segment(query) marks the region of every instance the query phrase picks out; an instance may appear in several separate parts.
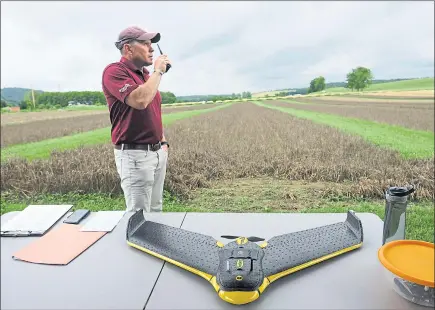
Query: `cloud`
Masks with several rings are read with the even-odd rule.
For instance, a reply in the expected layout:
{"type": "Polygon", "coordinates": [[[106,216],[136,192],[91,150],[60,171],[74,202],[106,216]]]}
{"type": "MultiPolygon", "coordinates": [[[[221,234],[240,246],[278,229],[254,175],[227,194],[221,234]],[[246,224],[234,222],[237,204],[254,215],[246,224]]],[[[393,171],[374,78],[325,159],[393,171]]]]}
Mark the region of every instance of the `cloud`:
{"type": "Polygon", "coordinates": [[[293,87],[307,87],[311,79],[322,74],[328,82],[344,81],[347,72],[359,65],[370,66],[376,78],[397,78],[433,76],[434,64],[434,2],[295,2],[249,1],[231,2],[166,1],[156,2],[100,2],[1,2],[1,87],[31,87],[48,91],[101,90],[101,72],[107,64],[119,60],[120,55],[114,46],[118,33],[128,25],[137,25],[162,34],[161,48],[172,60],[173,68],[162,80],[160,89],[173,92],[177,95],[230,93],[248,91],[252,92],[293,87]]]}

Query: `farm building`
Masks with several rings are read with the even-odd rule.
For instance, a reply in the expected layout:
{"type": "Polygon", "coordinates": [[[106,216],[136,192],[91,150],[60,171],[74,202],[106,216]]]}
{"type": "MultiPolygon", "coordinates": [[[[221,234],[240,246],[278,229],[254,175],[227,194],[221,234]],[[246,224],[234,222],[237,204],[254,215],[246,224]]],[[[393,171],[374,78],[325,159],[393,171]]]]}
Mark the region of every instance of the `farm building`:
{"type": "Polygon", "coordinates": [[[6,109],[11,112],[20,112],[20,108],[19,106],[15,106],[13,107],[7,107],[6,109]]]}

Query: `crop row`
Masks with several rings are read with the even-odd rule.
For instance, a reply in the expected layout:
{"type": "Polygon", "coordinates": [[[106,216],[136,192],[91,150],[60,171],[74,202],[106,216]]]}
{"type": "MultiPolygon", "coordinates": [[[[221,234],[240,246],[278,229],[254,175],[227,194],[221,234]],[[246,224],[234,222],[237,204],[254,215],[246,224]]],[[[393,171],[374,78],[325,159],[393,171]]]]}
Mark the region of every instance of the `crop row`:
{"type": "MultiPolygon", "coordinates": [[[[168,170],[165,186],[171,193],[183,198],[188,198],[192,190],[210,186],[212,182],[243,178],[271,177],[289,180],[301,180],[309,182],[325,182],[329,184],[331,193],[357,197],[383,197],[385,188],[391,185],[400,185],[412,183],[417,187],[417,196],[433,198],[434,188],[434,159],[406,160],[395,151],[377,147],[358,136],[343,133],[337,129],[294,117],[288,114],[259,106],[252,103],[238,103],[230,107],[180,120],[166,128],[166,135],[171,145],[169,157],[168,170]],[[342,183],[348,185],[343,191],[342,183]]],[[[94,193],[121,193],[113,156],[113,147],[109,144],[83,148],[53,154],[48,160],[37,160],[30,162],[13,158],[2,165],[1,189],[19,192],[26,195],[45,193],[64,193],[71,192],[94,193]]]]}
{"type": "Polygon", "coordinates": [[[312,99],[304,98],[298,98],[296,102],[288,101],[265,101],[265,103],[272,104],[276,106],[286,107],[294,109],[335,114],[340,116],[357,118],[400,126],[417,130],[434,131],[434,103],[420,103],[396,102],[394,103],[354,101],[312,99]]]}
{"type": "MultiPolygon", "coordinates": [[[[5,113],[6,124],[2,124],[1,129],[1,147],[3,148],[12,145],[38,141],[70,135],[110,126],[109,111],[90,111],[58,112],[54,111],[52,112],[22,113],[12,114],[12,116],[18,115],[14,119],[5,113]]],[[[201,105],[181,107],[164,107],[161,113],[168,114],[186,111],[211,108],[217,105],[209,104],[207,105],[201,105]]]]}

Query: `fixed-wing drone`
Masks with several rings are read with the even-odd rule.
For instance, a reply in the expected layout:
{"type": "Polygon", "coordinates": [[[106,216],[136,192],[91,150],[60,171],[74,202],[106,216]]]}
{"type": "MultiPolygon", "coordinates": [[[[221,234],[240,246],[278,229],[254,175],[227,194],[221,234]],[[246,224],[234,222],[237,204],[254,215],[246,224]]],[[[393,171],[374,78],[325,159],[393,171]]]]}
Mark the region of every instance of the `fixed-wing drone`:
{"type": "Polygon", "coordinates": [[[346,221],[276,236],[266,241],[262,238],[254,237],[222,236],[234,240],[225,245],[210,236],[146,220],[141,209],[130,217],[127,228],[127,244],[202,277],[212,285],[221,299],[232,304],[245,304],[255,301],[271,283],[287,275],[334,257],[361,247],[363,242],[363,232],[362,223],[353,211],[348,211],[346,221]],[[254,242],[265,241],[259,244],[254,242]]]}

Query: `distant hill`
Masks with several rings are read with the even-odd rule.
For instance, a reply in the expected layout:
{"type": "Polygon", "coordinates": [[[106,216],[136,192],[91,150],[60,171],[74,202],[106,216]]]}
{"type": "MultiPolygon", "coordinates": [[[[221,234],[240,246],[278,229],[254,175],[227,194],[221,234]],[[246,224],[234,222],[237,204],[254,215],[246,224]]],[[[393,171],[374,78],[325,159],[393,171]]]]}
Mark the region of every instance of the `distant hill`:
{"type": "MultiPolygon", "coordinates": [[[[389,90],[391,91],[398,90],[402,91],[423,90],[434,90],[434,77],[429,78],[404,79],[396,80],[390,80],[383,82],[379,82],[373,83],[370,87],[365,90],[367,91],[385,91],[389,90]]],[[[343,86],[338,86],[336,87],[328,87],[323,91],[332,93],[335,92],[345,92],[350,91],[343,86]]]]}
{"type": "MultiPolygon", "coordinates": [[[[23,99],[24,101],[24,97],[27,92],[31,91],[31,89],[25,88],[14,87],[12,88],[2,88],[1,91],[1,99],[2,99],[11,104],[18,105],[23,99]]],[[[37,93],[41,93],[44,91],[38,90],[33,90],[37,93]]]]}
{"type": "MultiPolygon", "coordinates": [[[[292,94],[307,94],[308,90],[308,86],[303,88],[295,88],[277,89],[272,91],[266,92],[253,93],[254,98],[255,97],[259,96],[263,96],[266,94],[273,95],[274,93],[283,92],[288,92],[292,94]]],[[[401,81],[408,80],[416,80],[413,78],[400,78],[396,79],[374,79],[371,84],[377,84],[384,83],[401,81]]],[[[346,82],[330,82],[325,85],[326,89],[333,88],[344,87],[346,86],[346,82]]]]}
{"type": "MultiPolygon", "coordinates": [[[[372,80],[372,84],[376,84],[390,82],[394,82],[406,80],[411,80],[409,79],[403,78],[401,79],[386,79],[388,80],[382,79],[376,79],[372,80]]],[[[331,83],[326,83],[325,86],[326,89],[331,88],[344,87],[346,86],[346,82],[329,82],[331,83]]],[[[304,88],[300,88],[292,89],[290,89],[295,91],[291,93],[294,94],[306,94],[308,90],[308,87],[304,88]]]]}
{"type": "MultiPolygon", "coordinates": [[[[32,90],[27,88],[11,87],[13,88],[5,88],[1,89],[1,99],[6,101],[11,105],[18,105],[23,100],[26,93],[32,90]]],[[[209,95],[197,95],[181,96],[177,96],[177,102],[190,102],[207,101],[212,100],[217,97],[231,97],[233,94],[211,94],[209,95]]],[[[291,91],[291,94],[306,94],[308,90],[308,86],[303,88],[295,88],[277,89],[270,92],[270,93],[283,91],[284,92],[291,91]]],[[[402,78],[398,79],[377,79],[372,81],[373,84],[392,82],[407,80],[414,80],[409,78],[402,78]]],[[[326,89],[330,88],[345,87],[346,82],[331,82],[326,84],[326,89]]],[[[35,92],[43,93],[45,91],[39,90],[35,90],[35,92]]],[[[253,97],[255,97],[255,93],[252,93],[253,97]]],[[[269,92],[260,92],[263,93],[267,93],[269,92]]]]}

